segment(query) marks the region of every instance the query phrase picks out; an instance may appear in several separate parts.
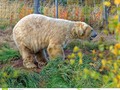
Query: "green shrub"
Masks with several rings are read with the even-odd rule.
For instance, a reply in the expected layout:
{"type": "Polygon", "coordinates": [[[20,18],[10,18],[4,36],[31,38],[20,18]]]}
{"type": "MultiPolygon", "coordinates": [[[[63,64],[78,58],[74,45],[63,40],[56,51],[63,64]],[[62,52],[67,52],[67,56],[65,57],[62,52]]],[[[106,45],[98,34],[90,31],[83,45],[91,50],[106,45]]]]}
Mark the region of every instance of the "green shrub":
{"type": "Polygon", "coordinates": [[[91,42],[85,41],[79,41],[78,40],[70,42],[70,44],[64,49],[69,49],[73,50],[74,47],[77,46],[82,49],[87,50],[91,50],[99,48],[98,47],[98,43],[91,42]]]}

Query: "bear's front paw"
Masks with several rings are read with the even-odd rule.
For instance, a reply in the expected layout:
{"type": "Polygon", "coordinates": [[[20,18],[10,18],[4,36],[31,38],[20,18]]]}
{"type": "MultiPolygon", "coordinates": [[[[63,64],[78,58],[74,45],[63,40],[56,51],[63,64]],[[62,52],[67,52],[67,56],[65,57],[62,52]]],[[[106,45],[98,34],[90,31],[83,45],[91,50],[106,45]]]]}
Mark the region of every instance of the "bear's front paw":
{"type": "Polygon", "coordinates": [[[37,68],[37,67],[34,63],[30,62],[26,62],[28,63],[23,63],[24,66],[29,69],[37,68]]]}

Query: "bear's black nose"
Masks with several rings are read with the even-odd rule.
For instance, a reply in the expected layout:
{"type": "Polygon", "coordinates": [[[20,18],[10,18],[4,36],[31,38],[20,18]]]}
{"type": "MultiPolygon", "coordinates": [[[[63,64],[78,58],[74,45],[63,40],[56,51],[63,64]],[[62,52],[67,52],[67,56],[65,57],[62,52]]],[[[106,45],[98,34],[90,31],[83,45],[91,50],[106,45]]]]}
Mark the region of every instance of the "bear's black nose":
{"type": "Polygon", "coordinates": [[[92,40],[97,36],[97,32],[95,30],[91,30],[90,40],[92,40]]]}
{"type": "Polygon", "coordinates": [[[92,38],[95,38],[97,36],[97,32],[94,30],[92,30],[91,35],[92,38]]]}
{"type": "Polygon", "coordinates": [[[95,34],[91,36],[91,37],[95,38],[97,35],[98,34],[95,34]]]}

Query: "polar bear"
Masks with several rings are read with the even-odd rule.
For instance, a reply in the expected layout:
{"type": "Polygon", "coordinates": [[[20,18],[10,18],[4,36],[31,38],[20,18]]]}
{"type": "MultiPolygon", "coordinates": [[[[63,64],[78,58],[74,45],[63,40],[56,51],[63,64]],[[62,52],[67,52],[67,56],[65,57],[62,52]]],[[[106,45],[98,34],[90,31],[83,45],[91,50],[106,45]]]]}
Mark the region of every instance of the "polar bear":
{"type": "Polygon", "coordinates": [[[64,55],[63,46],[68,40],[75,39],[87,39],[95,37],[97,34],[93,29],[93,28],[84,22],[76,21],[72,21],[61,19],[59,19],[53,18],[38,14],[31,14],[27,16],[26,16],[19,21],[15,26],[13,30],[13,37],[14,41],[16,44],[18,48],[23,59],[23,65],[27,68],[35,68],[36,66],[34,63],[35,58],[33,57],[35,56],[37,57],[37,61],[39,62],[44,59],[44,56],[42,52],[44,48],[47,48],[47,52],[50,58],[50,59],[54,58],[58,56],[65,57],[64,55]]]}

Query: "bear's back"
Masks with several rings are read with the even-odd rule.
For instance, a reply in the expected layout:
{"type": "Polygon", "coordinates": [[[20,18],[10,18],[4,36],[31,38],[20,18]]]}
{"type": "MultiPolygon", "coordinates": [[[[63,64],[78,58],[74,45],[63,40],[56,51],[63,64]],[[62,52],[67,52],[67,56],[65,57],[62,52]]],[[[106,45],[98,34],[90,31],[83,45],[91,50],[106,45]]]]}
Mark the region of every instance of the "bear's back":
{"type": "Polygon", "coordinates": [[[64,40],[66,36],[67,31],[70,26],[71,23],[72,25],[72,21],[70,21],[62,19],[57,19],[41,15],[36,14],[32,14],[27,16],[26,16],[19,21],[16,25],[13,30],[13,35],[14,41],[15,41],[17,45],[22,42],[23,44],[32,49],[35,51],[45,47],[48,45],[49,40],[53,39],[58,40],[64,41],[64,40]],[[39,45],[39,49],[38,47],[39,45]]]}

